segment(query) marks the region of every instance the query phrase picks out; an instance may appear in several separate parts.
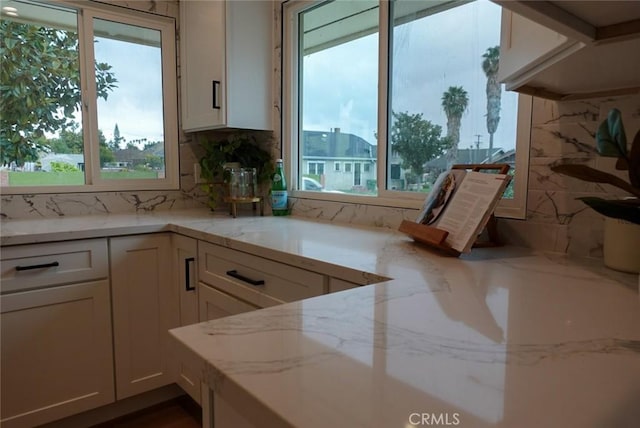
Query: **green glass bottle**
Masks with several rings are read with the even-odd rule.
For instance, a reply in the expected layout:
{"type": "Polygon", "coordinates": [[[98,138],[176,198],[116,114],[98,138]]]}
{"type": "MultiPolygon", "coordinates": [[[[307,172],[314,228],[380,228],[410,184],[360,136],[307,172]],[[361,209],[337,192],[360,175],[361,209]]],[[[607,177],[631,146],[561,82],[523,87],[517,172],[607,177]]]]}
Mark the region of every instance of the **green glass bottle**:
{"type": "Polygon", "coordinates": [[[288,207],[288,197],[287,186],[284,172],[283,161],[282,159],[276,159],[276,170],[272,180],[271,192],[272,212],[274,216],[284,216],[289,214],[288,207]]]}

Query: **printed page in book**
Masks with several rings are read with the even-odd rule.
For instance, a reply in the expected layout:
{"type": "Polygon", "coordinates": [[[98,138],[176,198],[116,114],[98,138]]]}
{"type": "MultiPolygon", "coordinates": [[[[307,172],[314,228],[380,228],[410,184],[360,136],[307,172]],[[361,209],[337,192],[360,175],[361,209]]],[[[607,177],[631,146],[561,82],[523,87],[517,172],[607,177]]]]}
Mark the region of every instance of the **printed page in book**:
{"type": "Polygon", "coordinates": [[[454,249],[463,253],[469,252],[478,235],[481,233],[508,183],[510,179],[510,175],[504,174],[486,173],[470,171],[466,173],[462,182],[458,184],[455,193],[449,200],[443,212],[433,226],[450,233],[445,242],[454,249]]]}

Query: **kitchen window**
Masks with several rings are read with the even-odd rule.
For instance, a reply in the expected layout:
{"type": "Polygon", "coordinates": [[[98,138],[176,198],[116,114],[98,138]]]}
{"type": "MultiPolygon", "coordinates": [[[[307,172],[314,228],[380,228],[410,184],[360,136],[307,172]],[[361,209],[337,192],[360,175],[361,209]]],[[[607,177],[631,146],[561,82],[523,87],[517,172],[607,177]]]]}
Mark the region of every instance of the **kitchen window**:
{"type": "Polygon", "coordinates": [[[333,179],[336,170],[325,171],[325,193],[293,192],[298,197],[410,208],[419,208],[440,172],[457,163],[510,163],[514,178],[497,211],[501,216],[524,217],[526,197],[531,106],[531,97],[506,91],[497,81],[499,58],[501,7],[487,0],[421,1],[410,0],[314,1],[291,0],[283,5],[284,42],[283,47],[283,140],[292,142],[284,150],[292,183],[300,180],[303,165],[310,156],[347,159],[343,171],[351,172],[350,164],[367,166],[356,170],[352,181],[333,179]]]}
{"type": "Polygon", "coordinates": [[[0,26],[2,56],[0,142],[2,150],[0,172],[2,193],[11,194],[119,190],[178,189],[178,148],[175,32],[175,19],[100,4],[53,2],[5,1],[2,5],[2,19],[0,26]]]}

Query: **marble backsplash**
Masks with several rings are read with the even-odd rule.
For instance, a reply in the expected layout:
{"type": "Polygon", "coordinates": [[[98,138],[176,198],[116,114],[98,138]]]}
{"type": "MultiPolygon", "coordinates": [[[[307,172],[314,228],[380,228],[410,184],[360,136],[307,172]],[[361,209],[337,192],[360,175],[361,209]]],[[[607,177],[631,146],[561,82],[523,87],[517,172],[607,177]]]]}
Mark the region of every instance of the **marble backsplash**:
{"type": "MultiPolygon", "coordinates": [[[[534,98],[531,135],[530,164],[526,220],[500,219],[499,230],[503,239],[509,243],[538,249],[584,256],[602,257],[602,240],[603,218],[575,199],[579,196],[613,194],[618,192],[609,186],[587,183],[553,173],[549,166],[565,158],[614,173],[614,159],[596,157],[594,137],[598,125],[613,106],[621,110],[629,141],[640,127],[640,94],[626,96],[569,102],[557,102],[534,98]]],[[[32,218],[124,212],[141,212],[206,207],[207,198],[193,178],[193,165],[203,153],[199,143],[201,138],[217,138],[218,133],[212,132],[180,135],[180,189],[170,191],[108,192],[92,193],[1,195],[0,219],[32,218]]],[[[403,219],[414,220],[418,210],[291,198],[293,215],[337,222],[397,229],[403,219]]],[[[280,152],[280,117],[281,45],[280,4],[274,1],[274,127],[272,151],[276,157],[280,152]]],[[[177,17],[179,4],[176,0],[142,1],[110,0],[106,2],[177,17]]],[[[626,175],[617,171],[622,178],[626,175]]]]}
{"type": "Polygon", "coordinates": [[[603,197],[628,196],[625,192],[606,184],[589,183],[552,172],[550,166],[562,162],[581,163],[614,174],[628,182],[628,171],[616,171],[615,159],[598,156],[595,147],[595,134],[598,126],[607,116],[610,110],[615,107],[621,111],[629,146],[635,135],[640,129],[640,94],[630,96],[571,102],[555,102],[535,99],[532,122],[529,178],[526,221],[504,220],[502,228],[503,235],[512,243],[540,249],[592,257],[602,257],[604,217],[588,207],[576,198],[584,196],[596,196],[603,197]]]}
{"type": "MultiPolygon", "coordinates": [[[[598,126],[612,108],[621,110],[629,145],[640,128],[640,95],[634,95],[569,102],[557,102],[536,98],[533,105],[530,156],[530,168],[527,203],[526,220],[500,219],[498,224],[501,238],[508,243],[543,250],[590,257],[602,257],[603,228],[604,218],[575,198],[585,196],[598,196],[625,195],[622,191],[608,185],[588,183],[552,172],[549,166],[568,161],[585,164],[617,175],[628,181],[627,172],[615,170],[615,159],[598,157],[595,147],[595,134],[598,126]]],[[[403,219],[415,219],[418,210],[350,204],[329,203],[310,199],[293,200],[294,215],[333,221],[392,228],[397,228],[403,219]]]]}
{"type": "MultiPolygon", "coordinates": [[[[619,190],[607,185],[588,183],[553,173],[549,167],[555,163],[568,159],[614,173],[626,179],[626,173],[614,170],[614,159],[597,157],[595,150],[595,133],[598,125],[614,106],[621,110],[627,135],[630,141],[640,128],[640,94],[622,97],[560,103],[541,99],[534,99],[531,135],[530,164],[526,220],[499,219],[499,230],[502,238],[509,243],[538,249],[583,256],[602,257],[603,217],[575,199],[581,196],[622,194],[619,190]]],[[[217,132],[182,135],[180,149],[181,190],[172,191],[114,192],[61,194],[2,195],[1,218],[30,218],[71,215],[99,214],[119,212],[140,212],[206,207],[206,197],[194,181],[193,166],[203,151],[198,143],[201,138],[217,138],[217,132]]],[[[414,220],[418,210],[291,198],[293,215],[336,222],[396,229],[403,219],[414,220]]]]}

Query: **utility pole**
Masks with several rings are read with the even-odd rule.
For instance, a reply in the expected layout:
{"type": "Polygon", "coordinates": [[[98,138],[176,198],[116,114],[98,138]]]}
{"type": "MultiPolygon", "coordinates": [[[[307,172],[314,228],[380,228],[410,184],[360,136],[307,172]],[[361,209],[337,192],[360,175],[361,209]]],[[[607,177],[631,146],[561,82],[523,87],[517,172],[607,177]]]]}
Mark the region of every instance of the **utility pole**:
{"type": "Polygon", "coordinates": [[[474,136],[478,137],[475,143],[476,145],[476,149],[474,155],[473,163],[479,163],[478,155],[479,153],[479,149],[481,141],[480,142],[481,136],[481,134],[475,134],[474,136]]]}

